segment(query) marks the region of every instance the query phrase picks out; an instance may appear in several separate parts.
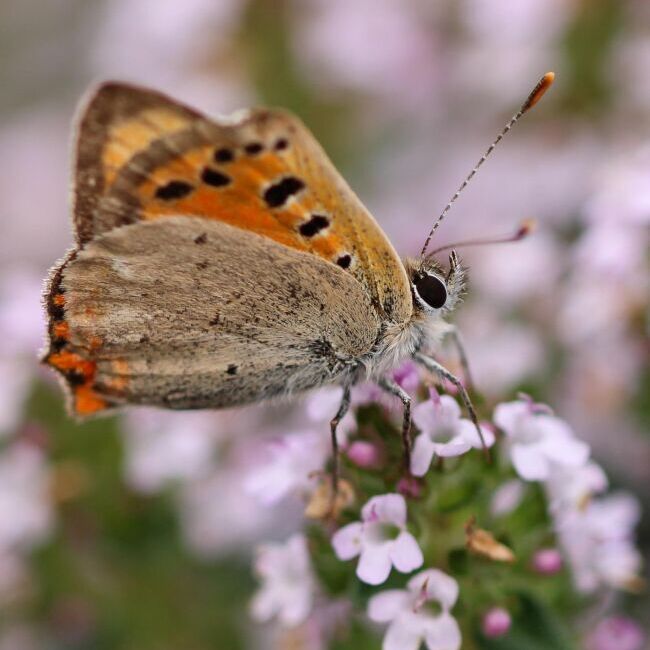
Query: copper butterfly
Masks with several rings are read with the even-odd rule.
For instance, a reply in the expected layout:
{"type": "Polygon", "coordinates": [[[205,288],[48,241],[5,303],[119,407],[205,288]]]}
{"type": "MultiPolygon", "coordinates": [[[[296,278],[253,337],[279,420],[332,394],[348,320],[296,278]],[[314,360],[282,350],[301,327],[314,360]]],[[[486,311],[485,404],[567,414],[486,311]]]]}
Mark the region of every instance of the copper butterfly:
{"type": "MultiPolygon", "coordinates": [[[[230,407],[288,395],[331,383],[343,385],[343,401],[332,422],[332,437],[349,404],[350,387],[362,378],[372,378],[404,403],[403,437],[409,453],[410,398],[386,373],[408,357],[455,384],[475,424],[476,416],[462,382],[428,355],[444,336],[456,332],[444,319],[457,304],[464,286],[464,270],[453,250],[446,268],[425,252],[431,236],[452,202],[437,220],[419,258],[402,261],[379,226],[330,162],[325,153],[301,121],[285,111],[260,109],[242,112],[226,120],[212,120],[160,93],[120,83],[106,83],[94,92],[82,110],[76,144],[73,207],[74,248],[52,269],[46,292],[49,345],[42,359],[62,376],[72,414],[88,417],[128,403],[183,409],[230,407]]],[[[538,100],[552,81],[552,72],[544,77],[499,137],[538,100]]],[[[462,186],[461,190],[493,148],[494,143],[462,186]]]]}

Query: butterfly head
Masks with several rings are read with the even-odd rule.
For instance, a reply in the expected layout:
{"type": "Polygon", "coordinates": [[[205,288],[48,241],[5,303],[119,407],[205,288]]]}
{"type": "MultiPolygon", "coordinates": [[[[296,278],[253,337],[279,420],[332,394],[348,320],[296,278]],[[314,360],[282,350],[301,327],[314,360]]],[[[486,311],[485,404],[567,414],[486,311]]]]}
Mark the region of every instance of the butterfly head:
{"type": "Polygon", "coordinates": [[[407,260],[406,267],[410,282],[415,311],[427,315],[443,315],[453,310],[461,299],[465,286],[465,272],[455,251],[452,251],[449,257],[449,268],[445,269],[439,262],[432,257],[426,257],[415,260],[407,260]]]}

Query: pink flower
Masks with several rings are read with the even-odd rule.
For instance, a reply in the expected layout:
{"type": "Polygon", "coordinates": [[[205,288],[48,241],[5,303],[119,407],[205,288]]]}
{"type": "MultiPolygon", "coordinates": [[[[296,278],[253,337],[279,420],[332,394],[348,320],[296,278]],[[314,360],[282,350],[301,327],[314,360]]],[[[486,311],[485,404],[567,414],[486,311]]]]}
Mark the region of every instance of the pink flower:
{"type": "Polygon", "coordinates": [[[357,440],[350,444],[346,451],[347,456],[353,463],[362,468],[371,468],[379,466],[381,455],[377,445],[367,441],[357,440]]]}
{"type": "Polygon", "coordinates": [[[286,435],[272,441],[266,447],[266,459],[253,468],[248,474],[245,485],[247,492],[266,505],[276,504],[292,493],[310,493],[315,487],[314,474],[320,472],[323,468],[329,453],[329,437],[323,432],[308,431],[286,435]]]}
{"type": "Polygon", "coordinates": [[[50,477],[44,456],[40,450],[30,445],[18,442],[4,449],[0,457],[0,554],[19,549],[30,549],[48,537],[54,524],[52,506],[50,500],[50,477]]]}
{"type": "Polygon", "coordinates": [[[407,512],[404,497],[399,494],[387,494],[372,497],[362,509],[362,521],[349,524],[336,532],[331,540],[338,559],[347,560],[360,556],[356,572],[360,580],[369,584],[376,585],[383,583],[388,577],[393,566],[402,573],[407,573],[421,566],[423,562],[422,553],[415,539],[406,529],[407,512]]]}
{"type": "Polygon", "coordinates": [[[549,501],[551,510],[556,511],[561,508],[583,508],[590,498],[605,491],[608,486],[608,479],[603,469],[596,462],[590,461],[580,467],[557,466],[552,469],[545,486],[549,501]]]}
{"type": "MultiPolygon", "coordinates": [[[[411,472],[416,476],[423,476],[428,469],[435,455],[442,457],[450,457],[462,455],[472,448],[481,448],[481,442],[472,421],[461,418],[461,411],[459,406],[453,398],[447,395],[440,396],[432,390],[430,400],[417,404],[413,411],[413,420],[421,432],[415,439],[411,463],[411,472]]],[[[481,430],[486,444],[490,447],[494,442],[494,436],[490,430],[485,427],[481,426],[481,430]]]]}
{"type": "Polygon", "coordinates": [[[627,152],[615,159],[609,159],[607,164],[598,183],[599,191],[593,195],[585,207],[588,219],[593,222],[604,222],[613,221],[622,227],[628,224],[645,225],[650,223],[650,192],[647,181],[650,170],[650,146],[646,142],[636,150],[627,152]]]}
{"type": "Polygon", "coordinates": [[[462,318],[459,324],[465,341],[475,384],[489,395],[497,398],[527,378],[536,374],[545,364],[546,351],[540,334],[532,327],[519,323],[515,323],[495,317],[493,308],[475,301],[462,310],[462,318]],[[484,342],[489,340],[489,346],[484,342]]]}
{"type": "Polygon", "coordinates": [[[512,463],[520,477],[529,481],[546,480],[555,466],[577,468],[585,464],[589,455],[589,448],[587,444],[575,438],[567,423],[551,414],[549,409],[543,405],[535,404],[530,398],[522,400],[499,404],[496,408],[493,417],[495,424],[501,428],[509,439],[509,450],[512,463]]]}
{"type": "Polygon", "coordinates": [[[601,620],[596,626],[594,630],[589,636],[587,640],[586,646],[588,650],[642,650],[645,640],[645,636],[641,627],[634,620],[621,616],[613,616],[601,620]]]}
{"type": "Polygon", "coordinates": [[[193,554],[203,558],[209,558],[235,552],[241,553],[274,536],[291,534],[299,527],[305,506],[297,500],[289,500],[271,509],[246,492],[244,484],[251,471],[252,458],[258,445],[258,441],[240,438],[227,448],[223,449],[212,471],[207,475],[201,474],[190,480],[182,482],[176,499],[182,534],[186,545],[193,554]]]}
{"type": "Polygon", "coordinates": [[[436,65],[435,47],[431,40],[431,35],[416,12],[409,9],[407,4],[394,0],[359,0],[353,3],[342,0],[314,0],[305,15],[307,19],[296,32],[296,48],[299,53],[298,61],[310,67],[309,77],[318,81],[320,87],[337,88],[353,88],[356,92],[365,91],[403,107],[418,107],[427,102],[435,85],[436,65]],[[376,47],[368,47],[371,42],[376,47]]]}
{"type": "Polygon", "coordinates": [[[42,300],[42,281],[40,276],[29,270],[19,267],[3,274],[0,284],[0,355],[10,357],[29,356],[30,362],[43,344],[44,322],[42,300]]]}
{"type": "MultiPolygon", "coordinates": [[[[343,390],[340,386],[326,386],[310,393],[305,401],[305,408],[308,419],[313,425],[319,425],[313,428],[320,429],[320,425],[327,425],[326,431],[329,431],[329,424],[331,420],[337,412],[341,403],[343,390]]],[[[355,431],[357,427],[355,416],[352,407],[342,419],[337,428],[337,439],[340,446],[345,447],[349,435],[355,431]]]]}
{"type": "Polygon", "coordinates": [[[11,271],[7,270],[0,280],[0,436],[13,433],[23,417],[23,406],[29,392],[34,373],[34,360],[39,349],[43,344],[43,335],[44,329],[42,299],[42,281],[39,276],[25,269],[12,267],[11,271]]]}
{"type": "Polygon", "coordinates": [[[535,571],[542,575],[554,575],[562,570],[563,563],[561,554],[556,548],[547,548],[536,551],[532,560],[532,566],[535,571]]]}
{"type": "Polygon", "coordinates": [[[561,545],[572,571],[576,587],[580,592],[591,593],[603,585],[619,589],[629,588],[638,583],[638,576],[642,563],[642,558],[633,541],[633,533],[640,516],[640,506],[637,498],[625,493],[618,493],[591,500],[588,505],[580,510],[563,509],[554,514],[556,528],[561,545]]]}
{"type": "Polygon", "coordinates": [[[414,362],[410,361],[406,361],[393,371],[393,378],[408,394],[414,394],[417,390],[420,384],[420,376],[418,368],[414,362]]]}
{"type": "Polygon", "coordinates": [[[429,650],[458,650],[461,646],[461,634],[455,618],[449,613],[458,598],[458,584],[453,578],[436,569],[429,569],[419,573],[408,582],[406,590],[386,590],[372,597],[368,604],[368,617],[376,623],[389,623],[382,645],[383,650],[418,650],[423,640],[429,650]],[[433,601],[441,611],[436,614],[426,604],[433,601]]]}
{"type": "Polygon", "coordinates": [[[218,440],[222,435],[218,417],[213,413],[204,411],[184,412],[169,412],[159,409],[141,407],[125,413],[123,422],[126,463],[125,471],[128,483],[136,490],[145,493],[153,493],[174,482],[195,479],[209,472],[213,466],[218,440]]]}
{"type": "Polygon", "coordinates": [[[482,620],[481,628],[485,636],[489,638],[494,638],[504,636],[510,629],[512,622],[511,617],[508,611],[501,607],[494,607],[485,614],[482,620]]]}
{"type": "Polygon", "coordinates": [[[306,619],[312,608],[315,586],[315,580],[312,572],[306,540],[303,535],[295,534],[285,544],[268,544],[258,547],[255,562],[255,572],[263,583],[251,602],[251,614],[256,621],[264,622],[276,616],[282,625],[290,627],[300,624],[306,619]]]}
{"type": "Polygon", "coordinates": [[[508,514],[515,510],[520,504],[524,496],[525,490],[525,485],[520,479],[512,479],[499,486],[493,494],[490,503],[490,511],[493,516],[503,516],[508,514]]]}
{"type": "Polygon", "coordinates": [[[422,480],[410,475],[404,475],[398,480],[396,488],[397,488],[397,492],[408,498],[418,499],[422,495],[423,487],[422,480]]]}

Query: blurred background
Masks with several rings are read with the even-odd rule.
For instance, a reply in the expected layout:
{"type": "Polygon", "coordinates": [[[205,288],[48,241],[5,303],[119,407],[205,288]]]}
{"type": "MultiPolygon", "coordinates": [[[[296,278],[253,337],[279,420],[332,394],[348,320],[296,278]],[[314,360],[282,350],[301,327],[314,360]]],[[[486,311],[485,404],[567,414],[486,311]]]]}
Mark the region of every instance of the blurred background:
{"type": "MultiPolygon", "coordinates": [[[[523,243],[463,251],[471,270],[469,296],[456,318],[467,341],[471,366],[487,406],[523,390],[548,403],[586,439],[614,485],[636,492],[647,508],[650,497],[650,374],[647,363],[648,227],[650,220],[650,4],[645,0],[223,0],[24,0],[0,3],[0,501],[0,650],[319,648],[279,641],[271,628],[251,625],[247,607],[255,586],[250,567],[252,549],[262,540],[282,538],[301,526],[302,508],[299,498],[288,498],[271,508],[259,501],[247,482],[269,437],[295,431],[327,438],[327,422],[334,412],[320,400],[224,412],[164,413],[143,408],[78,426],[67,417],[54,375],[36,363],[45,332],[39,295],[48,269],[72,243],[68,212],[71,123],[80,96],[97,80],[120,79],[155,87],[213,115],[252,105],[283,106],[297,113],[308,125],[403,255],[417,253],[433,219],[479,156],[544,71],[556,70],[556,83],[542,103],[509,136],[461,198],[437,236],[437,243],[511,232],[524,217],[538,220],[538,231],[523,243]]],[[[621,603],[638,620],[650,620],[647,595],[621,603]]],[[[639,530],[641,547],[650,546],[648,518],[639,530]]]]}

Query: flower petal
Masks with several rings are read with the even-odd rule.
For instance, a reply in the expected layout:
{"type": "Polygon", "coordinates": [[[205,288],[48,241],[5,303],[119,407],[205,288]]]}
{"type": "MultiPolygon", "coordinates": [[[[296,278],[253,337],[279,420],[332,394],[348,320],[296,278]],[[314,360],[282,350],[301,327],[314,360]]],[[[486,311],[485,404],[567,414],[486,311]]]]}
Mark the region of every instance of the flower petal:
{"type": "Polygon", "coordinates": [[[435,405],[431,399],[423,402],[416,404],[412,412],[412,419],[415,424],[422,433],[427,433],[434,429],[436,425],[437,415],[437,410],[435,405]]]}
{"type": "Polygon", "coordinates": [[[312,598],[310,593],[303,593],[297,592],[293,594],[291,599],[286,599],[278,613],[278,621],[285,627],[294,627],[305,621],[311,612],[312,606],[312,598]]]}
{"type": "Polygon", "coordinates": [[[383,591],[369,599],[367,613],[372,622],[383,623],[393,620],[408,605],[409,601],[408,591],[395,589],[383,591]]]}
{"type": "Polygon", "coordinates": [[[452,457],[459,456],[467,452],[472,448],[471,444],[457,434],[452,439],[445,443],[434,443],[435,452],[438,456],[445,457],[452,457]]]}
{"type": "Polygon", "coordinates": [[[390,557],[390,552],[391,542],[386,542],[379,544],[366,545],[363,549],[356,570],[356,574],[360,580],[368,584],[375,585],[383,583],[389,576],[392,564],[390,557]]]}
{"type": "Polygon", "coordinates": [[[348,560],[358,555],[361,551],[361,541],[363,529],[363,525],[359,522],[354,522],[338,530],[333,536],[331,542],[337,556],[340,560],[348,560]]]}
{"type": "Polygon", "coordinates": [[[445,611],[452,608],[458,598],[459,590],[457,581],[452,577],[437,569],[429,569],[419,573],[408,581],[408,587],[409,591],[419,596],[425,588],[427,600],[435,600],[439,602],[445,611]]]}
{"type": "Polygon", "coordinates": [[[258,622],[264,622],[270,619],[273,615],[275,611],[275,604],[273,596],[268,589],[259,589],[253,597],[249,606],[251,617],[258,622]]]}
{"type": "Polygon", "coordinates": [[[405,527],[407,514],[406,509],[406,503],[402,495],[393,493],[383,495],[379,495],[372,498],[365,504],[362,510],[362,518],[364,522],[375,521],[379,521],[383,523],[391,523],[401,528],[405,527]]]}
{"type": "Polygon", "coordinates": [[[490,511],[493,516],[501,516],[506,515],[515,510],[519,505],[524,497],[525,489],[525,484],[518,479],[511,479],[496,489],[492,496],[490,504],[490,511]]]}
{"type": "Polygon", "coordinates": [[[245,491],[255,498],[263,505],[274,505],[283,499],[291,489],[293,482],[293,478],[284,465],[274,462],[256,469],[246,480],[244,486],[245,491]]]}
{"type": "Polygon", "coordinates": [[[411,456],[411,473],[415,476],[422,476],[426,473],[430,466],[433,458],[435,448],[433,443],[430,438],[426,433],[421,433],[415,440],[411,456]]]}
{"type": "Polygon", "coordinates": [[[448,614],[444,613],[434,619],[427,627],[425,639],[428,650],[460,650],[462,641],[459,627],[454,617],[448,614]]]}
{"type": "MultiPolygon", "coordinates": [[[[462,418],[458,424],[457,429],[461,437],[470,444],[473,448],[478,449],[482,448],[483,444],[473,423],[469,420],[462,418]]],[[[493,446],[495,439],[494,433],[487,427],[482,425],[479,425],[485,444],[488,448],[493,446]]]]}
{"type": "Polygon", "coordinates": [[[389,627],[384,637],[382,646],[382,650],[416,650],[420,647],[421,637],[418,631],[409,626],[405,620],[396,619],[389,627]]]}
{"type": "Polygon", "coordinates": [[[413,535],[404,530],[394,541],[390,550],[390,556],[392,563],[399,572],[408,573],[422,566],[423,562],[423,556],[419,546],[413,535]]]}
{"type": "Polygon", "coordinates": [[[589,456],[590,450],[588,444],[583,441],[577,439],[570,434],[562,433],[558,431],[549,431],[539,444],[545,455],[551,460],[561,465],[573,467],[579,467],[585,464],[589,456]]]}
{"type": "Polygon", "coordinates": [[[448,426],[460,419],[461,411],[459,404],[454,398],[448,395],[442,395],[439,399],[438,419],[444,421],[448,426]]]}
{"type": "Polygon", "coordinates": [[[515,469],[521,478],[530,481],[545,480],[549,474],[549,464],[546,458],[537,444],[514,444],[511,449],[511,459],[515,469]]]}
{"type": "Polygon", "coordinates": [[[493,416],[493,422],[509,436],[513,436],[516,430],[519,426],[520,419],[529,413],[529,406],[526,402],[520,401],[511,401],[513,402],[502,403],[496,406],[493,416]]]}

